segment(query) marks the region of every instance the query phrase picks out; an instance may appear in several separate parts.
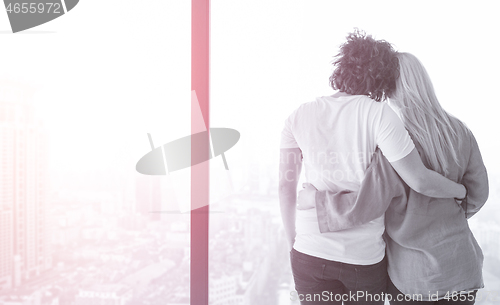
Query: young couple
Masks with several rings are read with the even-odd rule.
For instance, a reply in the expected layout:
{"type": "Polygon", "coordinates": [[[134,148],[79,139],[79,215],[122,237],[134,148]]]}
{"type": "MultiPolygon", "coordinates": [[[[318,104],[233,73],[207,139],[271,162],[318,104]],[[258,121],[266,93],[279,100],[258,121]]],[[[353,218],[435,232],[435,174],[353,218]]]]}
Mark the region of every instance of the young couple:
{"type": "Polygon", "coordinates": [[[488,197],[488,179],[478,146],[472,133],[461,121],[447,113],[439,104],[429,77],[421,63],[412,54],[395,52],[390,44],[356,31],[349,34],[334,62],[334,71],[330,78],[330,85],[339,92],[302,105],[287,118],[281,137],[280,179],[279,194],[282,218],[289,247],[297,297],[304,304],[383,304],[385,299],[396,305],[407,303],[442,303],[473,304],[477,290],[482,287],[482,253],[468,226],[467,219],[480,209],[488,197]],[[297,198],[297,186],[303,163],[307,182],[297,198]]]}

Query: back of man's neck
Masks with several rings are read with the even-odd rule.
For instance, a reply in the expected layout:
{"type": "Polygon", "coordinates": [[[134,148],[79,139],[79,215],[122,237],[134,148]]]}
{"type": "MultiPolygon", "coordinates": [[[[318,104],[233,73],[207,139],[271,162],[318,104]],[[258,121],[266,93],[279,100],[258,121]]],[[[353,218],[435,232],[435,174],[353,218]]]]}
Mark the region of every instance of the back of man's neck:
{"type": "Polygon", "coordinates": [[[352,95],[345,92],[338,91],[337,93],[336,91],[336,93],[331,96],[336,98],[337,97],[347,96],[351,96],[352,95]]]}

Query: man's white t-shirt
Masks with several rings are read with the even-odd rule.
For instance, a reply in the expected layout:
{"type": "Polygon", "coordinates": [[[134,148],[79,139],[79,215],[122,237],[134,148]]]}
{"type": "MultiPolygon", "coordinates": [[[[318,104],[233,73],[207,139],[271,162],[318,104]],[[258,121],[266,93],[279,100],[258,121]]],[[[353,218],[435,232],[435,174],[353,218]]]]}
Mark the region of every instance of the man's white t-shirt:
{"type": "MultiPolygon", "coordinates": [[[[336,97],[328,96],[317,98],[315,101],[303,104],[289,116],[282,131],[280,148],[301,148],[306,181],[312,184],[320,191],[337,191],[341,189],[358,190],[377,145],[389,162],[394,162],[406,156],[414,149],[414,145],[399,117],[387,104],[375,101],[366,96],[358,95],[347,95],[336,97]]],[[[294,247],[297,251],[320,258],[352,264],[365,265],[374,264],[382,260],[385,254],[385,244],[382,237],[384,230],[384,216],[358,227],[334,232],[320,233],[315,209],[296,210],[296,236],[294,247]]]]}

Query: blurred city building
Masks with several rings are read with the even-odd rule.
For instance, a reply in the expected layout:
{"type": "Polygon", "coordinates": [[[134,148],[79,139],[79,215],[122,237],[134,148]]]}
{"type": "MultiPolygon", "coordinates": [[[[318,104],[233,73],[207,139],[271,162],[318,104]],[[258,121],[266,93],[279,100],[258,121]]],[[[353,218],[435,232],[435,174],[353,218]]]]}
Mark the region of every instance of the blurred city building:
{"type": "Polygon", "coordinates": [[[135,211],[140,214],[146,216],[152,220],[161,220],[161,215],[162,203],[161,205],[162,196],[161,181],[159,176],[136,175],[136,204],[135,211]]]}
{"type": "Polygon", "coordinates": [[[42,124],[36,119],[31,101],[33,90],[21,83],[9,81],[0,81],[0,216],[1,220],[0,243],[0,287],[7,288],[16,287],[51,267],[51,257],[46,195],[47,186],[47,138],[42,124]]]}

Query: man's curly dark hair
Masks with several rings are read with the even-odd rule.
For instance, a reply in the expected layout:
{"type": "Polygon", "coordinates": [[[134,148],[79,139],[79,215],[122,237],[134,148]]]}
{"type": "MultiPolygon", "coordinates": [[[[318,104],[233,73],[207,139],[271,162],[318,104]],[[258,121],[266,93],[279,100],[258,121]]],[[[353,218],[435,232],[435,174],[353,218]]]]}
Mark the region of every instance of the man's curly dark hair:
{"type": "Polygon", "coordinates": [[[333,89],[353,95],[366,95],[379,102],[386,99],[395,89],[395,81],[399,75],[398,66],[398,60],[396,56],[396,52],[390,43],[386,41],[373,39],[371,35],[366,35],[365,32],[355,29],[355,31],[348,34],[346,43],[342,44],[333,64],[335,68],[333,73],[330,77],[330,85],[333,89]]]}

